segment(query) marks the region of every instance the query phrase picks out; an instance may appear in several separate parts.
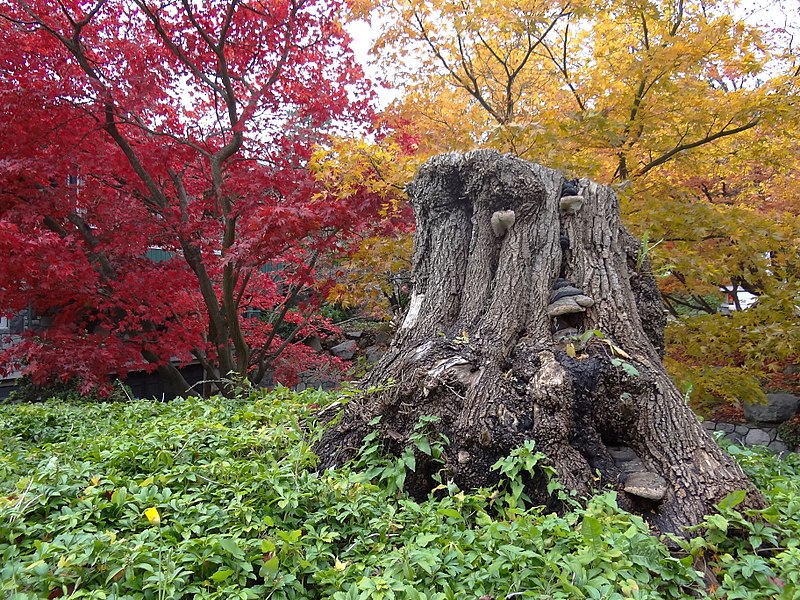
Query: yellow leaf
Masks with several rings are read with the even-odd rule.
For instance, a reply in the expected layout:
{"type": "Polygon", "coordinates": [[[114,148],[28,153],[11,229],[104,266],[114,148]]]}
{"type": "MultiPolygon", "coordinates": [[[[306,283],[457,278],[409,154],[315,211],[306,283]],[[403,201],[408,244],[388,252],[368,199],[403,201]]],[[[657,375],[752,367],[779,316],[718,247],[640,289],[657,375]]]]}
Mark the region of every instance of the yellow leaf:
{"type": "Polygon", "coordinates": [[[345,570],[350,563],[350,561],[341,562],[338,558],[336,558],[334,566],[334,570],[341,571],[345,570]]]}
{"type": "Polygon", "coordinates": [[[630,355],[623,350],[619,347],[614,344],[609,340],[604,340],[608,345],[611,350],[612,354],[620,358],[627,360],[632,360],[630,355]]]}
{"type": "Polygon", "coordinates": [[[160,515],[156,507],[150,507],[143,512],[150,524],[155,525],[160,525],[161,520],[160,515]]]}
{"type": "Polygon", "coordinates": [[[567,343],[565,348],[567,355],[573,358],[577,357],[576,356],[576,350],[574,344],[570,342],[571,343],[567,343]]]}

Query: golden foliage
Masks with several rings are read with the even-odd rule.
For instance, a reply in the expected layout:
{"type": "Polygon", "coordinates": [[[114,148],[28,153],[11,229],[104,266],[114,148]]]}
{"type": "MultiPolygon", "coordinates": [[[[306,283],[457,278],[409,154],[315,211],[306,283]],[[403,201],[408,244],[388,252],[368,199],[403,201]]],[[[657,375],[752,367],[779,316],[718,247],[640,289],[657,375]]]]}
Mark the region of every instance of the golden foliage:
{"type": "Polygon", "coordinates": [[[352,254],[331,266],[336,275],[336,282],[327,294],[327,301],[348,308],[359,306],[372,316],[386,318],[401,308],[407,295],[411,264],[413,219],[403,187],[412,177],[422,157],[408,152],[417,148],[414,141],[402,140],[403,132],[398,129],[374,143],[363,139],[344,138],[336,140],[329,147],[317,149],[312,160],[311,168],[326,193],[342,199],[359,195],[367,201],[378,201],[381,205],[380,215],[383,222],[374,225],[384,235],[367,234],[358,241],[352,254]]]}
{"type": "Polygon", "coordinates": [[[346,308],[360,306],[371,316],[382,318],[390,317],[404,307],[410,292],[410,280],[412,245],[412,235],[399,233],[392,236],[366,238],[350,257],[348,261],[339,265],[340,275],[338,282],[329,292],[327,300],[346,308]]]}

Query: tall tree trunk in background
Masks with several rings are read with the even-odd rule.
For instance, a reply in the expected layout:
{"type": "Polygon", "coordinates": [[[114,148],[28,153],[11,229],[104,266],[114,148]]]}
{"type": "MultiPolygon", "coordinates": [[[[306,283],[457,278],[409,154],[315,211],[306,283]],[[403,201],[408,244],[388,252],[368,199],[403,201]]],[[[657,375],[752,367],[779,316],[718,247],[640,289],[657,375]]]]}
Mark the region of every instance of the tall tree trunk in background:
{"type": "MultiPolygon", "coordinates": [[[[444,456],[447,473],[462,489],[493,484],[498,476],[489,467],[529,439],[550,458],[563,485],[583,496],[595,490],[597,470],[602,474],[601,483],[616,485],[622,508],[639,512],[656,530],[678,533],[714,510],[713,505],[733,490],[747,489],[747,506],[761,506],[763,499],[735,462],[714,443],[689,409],[662,366],[664,316],[656,286],[640,244],[620,224],[618,201],[612,188],[584,179],[562,199],[563,174],[512,156],[481,150],[468,153],[439,155],[425,163],[408,189],[417,219],[414,262],[415,287],[410,307],[390,350],[363,381],[363,387],[382,386],[347,405],[342,418],[326,432],[317,447],[323,467],[336,466],[353,457],[377,415],[387,451],[400,452],[421,415],[438,415],[434,428],[450,440],[444,456]]],[[[412,493],[422,495],[434,486],[429,475],[440,468],[418,456],[416,473],[406,482],[412,493]]],[[[548,502],[546,490],[531,483],[529,493],[539,501],[548,502]]]]}

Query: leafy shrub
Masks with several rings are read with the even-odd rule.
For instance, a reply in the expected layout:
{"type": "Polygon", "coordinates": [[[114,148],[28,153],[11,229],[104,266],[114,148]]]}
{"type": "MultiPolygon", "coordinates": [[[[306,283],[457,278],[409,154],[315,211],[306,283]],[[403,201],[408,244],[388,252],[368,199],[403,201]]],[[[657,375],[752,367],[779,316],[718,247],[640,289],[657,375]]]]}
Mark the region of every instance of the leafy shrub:
{"type": "MultiPolygon", "coordinates": [[[[78,391],[82,383],[77,378],[69,381],[44,385],[35,384],[30,376],[26,375],[19,378],[15,383],[14,389],[6,400],[0,400],[0,403],[31,403],[42,402],[46,400],[75,401],[85,402],[90,401],[101,401],[100,395],[95,394],[88,396],[83,395],[78,391]]],[[[132,396],[129,390],[118,379],[110,389],[109,395],[102,398],[103,401],[128,401],[132,396]]]]}
{"type": "Polygon", "coordinates": [[[326,303],[328,302],[322,304],[320,311],[321,315],[335,323],[348,320],[353,317],[354,313],[353,309],[346,308],[336,303],[326,303]]]}
{"type": "Polygon", "coordinates": [[[398,457],[384,457],[375,441],[366,443],[358,462],[337,471],[315,472],[316,458],[309,448],[320,431],[314,415],[335,397],[315,390],[296,394],[282,388],[270,393],[247,391],[238,400],[189,398],[168,403],[145,401],[115,404],[60,402],[0,407],[0,580],[0,595],[21,600],[52,597],[137,599],[164,598],[380,599],[543,598],[682,598],[707,595],[701,575],[692,567],[698,556],[706,556],[721,582],[712,598],[795,598],[800,570],[800,464],[796,456],[782,460],[761,451],[730,448],[769,498],[771,506],[752,522],[736,511],[736,497],[729,499],[721,514],[707,519],[680,553],[672,554],[640,518],[619,510],[614,492],[606,492],[560,516],[526,506],[520,479],[542,467],[542,455],[529,445],[495,466],[504,479],[498,488],[465,493],[443,477],[429,499],[417,503],[401,491],[421,459],[439,460],[447,441],[429,438],[426,419],[420,421],[409,448],[398,457]]]}
{"type": "Polygon", "coordinates": [[[794,599],[800,597],[800,454],[791,454],[782,459],[763,447],[740,448],[721,437],[720,441],[737,460],[769,500],[769,507],[763,510],[749,510],[743,513],[736,509],[744,498],[744,492],[736,492],[728,496],[720,505],[720,514],[707,517],[705,523],[695,529],[703,534],[690,540],[683,545],[693,555],[710,557],[710,569],[719,575],[720,585],[714,591],[713,597],[732,599],[794,599]]]}

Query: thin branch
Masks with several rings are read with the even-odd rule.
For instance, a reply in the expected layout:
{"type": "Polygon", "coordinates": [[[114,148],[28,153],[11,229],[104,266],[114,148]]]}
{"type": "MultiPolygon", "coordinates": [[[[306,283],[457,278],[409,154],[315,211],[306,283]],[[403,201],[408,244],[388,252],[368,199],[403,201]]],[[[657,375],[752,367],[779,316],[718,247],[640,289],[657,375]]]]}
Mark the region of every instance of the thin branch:
{"type": "MultiPolygon", "coordinates": [[[[668,305],[677,304],[695,310],[706,312],[710,314],[715,314],[716,311],[705,301],[697,302],[699,296],[693,295],[690,298],[698,303],[695,304],[688,300],[685,300],[672,294],[664,294],[663,297],[668,301],[668,305]]],[[[674,312],[677,316],[677,311],[674,312]]]]}
{"type": "Polygon", "coordinates": [[[740,133],[755,127],[760,122],[760,118],[756,117],[744,125],[730,129],[724,128],[716,133],[690,143],[676,145],[673,149],[660,156],[660,157],[651,161],[637,171],[636,176],[642,176],[650,170],[667,162],[681,152],[701,146],[722,138],[740,133]]]}
{"type": "Polygon", "coordinates": [[[643,37],[643,43],[645,50],[650,50],[649,35],[649,31],[647,23],[646,16],[643,10],[640,10],[640,16],[642,25],[643,37]]]}
{"type": "Polygon", "coordinates": [[[678,8],[677,12],[673,26],[670,31],[670,36],[675,36],[682,22],[683,17],[684,13],[684,0],[678,0],[678,8]]]}
{"type": "Polygon", "coordinates": [[[156,183],[144,167],[139,158],[127,140],[121,133],[117,126],[115,119],[115,106],[111,100],[105,102],[105,119],[104,128],[124,153],[129,163],[147,188],[154,201],[163,209],[167,207],[168,202],[163,192],[156,183]]]}
{"type": "MultiPolygon", "coordinates": [[[[581,112],[586,112],[586,105],[578,93],[569,75],[567,64],[568,45],[569,25],[568,21],[564,30],[562,49],[561,47],[561,61],[558,60],[549,45],[542,41],[542,45],[552,62],[563,76],[566,84],[570,90],[581,112]]],[[[566,13],[568,17],[570,13],[566,13]]]]}

